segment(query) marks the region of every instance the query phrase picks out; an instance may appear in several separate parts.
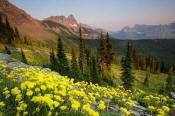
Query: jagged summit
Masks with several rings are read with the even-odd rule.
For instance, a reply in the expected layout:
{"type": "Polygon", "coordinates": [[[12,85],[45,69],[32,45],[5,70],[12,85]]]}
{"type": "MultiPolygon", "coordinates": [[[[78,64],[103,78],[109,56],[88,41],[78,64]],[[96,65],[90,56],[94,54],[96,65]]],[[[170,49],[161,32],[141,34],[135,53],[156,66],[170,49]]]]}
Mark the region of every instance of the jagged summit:
{"type": "Polygon", "coordinates": [[[48,20],[53,21],[57,23],[59,23],[67,27],[78,27],[78,24],[76,20],[72,14],[67,17],[63,16],[52,16],[44,19],[44,20],[48,20]]]}

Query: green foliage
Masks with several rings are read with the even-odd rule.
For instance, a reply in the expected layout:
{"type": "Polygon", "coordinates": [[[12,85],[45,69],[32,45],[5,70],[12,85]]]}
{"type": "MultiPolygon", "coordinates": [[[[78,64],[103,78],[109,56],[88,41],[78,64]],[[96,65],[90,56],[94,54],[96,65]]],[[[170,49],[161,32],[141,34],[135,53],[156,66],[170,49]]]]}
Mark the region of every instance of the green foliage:
{"type": "Polygon", "coordinates": [[[70,76],[67,74],[70,74],[70,70],[67,58],[64,51],[62,42],[61,38],[58,38],[58,43],[57,52],[58,66],[58,72],[62,75],[66,76],[66,75],[70,76]]]}
{"type": "Polygon", "coordinates": [[[105,72],[106,68],[105,61],[106,51],[105,47],[103,34],[101,33],[99,45],[98,50],[98,58],[99,72],[101,77],[104,78],[105,76],[105,72]]]}
{"type": "Polygon", "coordinates": [[[144,80],[144,84],[146,87],[150,87],[149,86],[150,73],[149,70],[148,72],[147,70],[146,76],[144,80]]]}
{"type": "Polygon", "coordinates": [[[135,78],[132,73],[132,63],[130,51],[130,45],[128,41],[127,51],[125,57],[122,58],[122,74],[121,79],[123,83],[123,85],[126,89],[130,89],[134,86],[133,85],[135,78]]]}
{"type": "Polygon", "coordinates": [[[85,50],[85,46],[84,41],[82,37],[82,31],[80,26],[79,33],[80,31],[80,36],[79,49],[79,62],[80,70],[84,73],[85,72],[86,62],[85,50]]]}
{"type": "Polygon", "coordinates": [[[11,54],[11,53],[10,49],[6,46],[5,45],[5,50],[7,54],[11,54]]]}
{"type": "Polygon", "coordinates": [[[91,69],[90,74],[91,74],[92,82],[95,83],[101,84],[101,80],[99,75],[97,63],[95,56],[92,56],[92,57],[91,61],[92,59],[91,63],[92,61],[91,65],[91,69]]]}
{"type": "Polygon", "coordinates": [[[109,35],[107,32],[106,39],[106,45],[105,58],[105,62],[108,69],[110,69],[110,66],[113,59],[113,54],[114,56],[112,49],[112,45],[110,41],[109,35]]]}
{"type": "Polygon", "coordinates": [[[72,77],[76,80],[74,81],[83,80],[81,79],[82,77],[77,61],[77,58],[74,50],[72,47],[72,53],[71,66],[71,77],[72,77]]]}
{"type": "Polygon", "coordinates": [[[169,70],[168,75],[168,77],[166,81],[166,91],[170,91],[168,92],[172,91],[173,87],[173,76],[172,78],[173,74],[173,70],[172,66],[169,70]]]}
{"type": "Polygon", "coordinates": [[[56,71],[58,66],[57,60],[55,56],[55,55],[53,48],[50,52],[50,67],[51,69],[56,71]]]}
{"type": "Polygon", "coordinates": [[[27,60],[23,51],[21,47],[21,51],[22,61],[23,63],[28,64],[27,60]]]}

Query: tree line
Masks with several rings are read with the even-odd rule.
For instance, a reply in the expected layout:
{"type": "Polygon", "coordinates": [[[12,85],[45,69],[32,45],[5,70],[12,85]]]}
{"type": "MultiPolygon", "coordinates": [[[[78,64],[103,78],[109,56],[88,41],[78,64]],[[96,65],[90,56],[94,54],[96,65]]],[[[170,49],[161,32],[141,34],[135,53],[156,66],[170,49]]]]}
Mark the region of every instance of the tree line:
{"type": "Polygon", "coordinates": [[[52,49],[51,48],[50,55],[50,65],[51,69],[56,71],[65,76],[65,75],[74,78],[76,82],[77,81],[86,80],[84,81],[91,82],[101,84],[106,84],[104,83],[112,84],[112,78],[110,74],[111,62],[112,64],[113,57],[114,55],[112,51],[112,46],[110,42],[109,34],[107,32],[106,39],[104,39],[103,35],[101,32],[100,41],[100,42],[97,50],[93,50],[85,46],[84,39],[83,39],[81,27],[79,29],[79,47],[75,53],[75,47],[72,47],[71,54],[71,59],[70,63],[68,59],[67,59],[61,37],[58,38],[57,48],[56,53],[54,51],[56,50],[52,49]]]}

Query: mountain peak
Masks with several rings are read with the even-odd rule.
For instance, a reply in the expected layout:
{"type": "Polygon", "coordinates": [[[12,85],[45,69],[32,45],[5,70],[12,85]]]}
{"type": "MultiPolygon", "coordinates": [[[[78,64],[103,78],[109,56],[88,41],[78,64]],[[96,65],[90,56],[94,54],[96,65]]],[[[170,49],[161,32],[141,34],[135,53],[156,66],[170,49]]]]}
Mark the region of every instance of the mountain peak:
{"type": "Polygon", "coordinates": [[[69,26],[74,27],[76,26],[77,28],[78,24],[78,23],[72,14],[71,13],[68,17],[62,16],[52,16],[45,19],[46,20],[48,20],[53,21],[57,23],[62,24],[67,27],[71,27],[69,26]]]}

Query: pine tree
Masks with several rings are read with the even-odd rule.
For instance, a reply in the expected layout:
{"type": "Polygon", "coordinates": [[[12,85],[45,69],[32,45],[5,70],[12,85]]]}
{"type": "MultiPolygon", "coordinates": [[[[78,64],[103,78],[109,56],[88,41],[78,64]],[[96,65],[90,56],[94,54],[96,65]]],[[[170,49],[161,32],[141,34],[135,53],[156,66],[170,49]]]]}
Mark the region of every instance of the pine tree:
{"type": "Polygon", "coordinates": [[[11,29],[8,19],[6,17],[6,32],[8,39],[8,44],[11,44],[12,43],[12,39],[11,36],[12,38],[11,33],[11,29]]]}
{"type": "Polygon", "coordinates": [[[92,56],[92,60],[91,69],[91,74],[92,82],[95,83],[101,84],[101,82],[98,70],[97,62],[95,56],[92,56]]]}
{"type": "Polygon", "coordinates": [[[110,42],[109,34],[107,32],[106,39],[106,49],[105,53],[106,51],[105,56],[105,62],[108,69],[109,71],[111,64],[111,63],[113,59],[112,45],[110,42]]]}
{"type": "Polygon", "coordinates": [[[7,54],[11,54],[11,53],[10,49],[6,46],[5,45],[5,50],[7,54]]]}
{"type": "Polygon", "coordinates": [[[133,64],[135,69],[138,69],[138,60],[136,54],[136,50],[133,45],[132,43],[131,46],[130,50],[133,64]]]}
{"type": "Polygon", "coordinates": [[[149,85],[150,73],[151,72],[147,71],[146,76],[144,80],[144,85],[148,87],[149,87],[149,85]]]}
{"type": "Polygon", "coordinates": [[[69,77],[70,71],[70,70],[67,58],[66,57],[63,47],[63,45],[60,37],[58,40],[57,52],[58,64],[58,70],[61,75],[66,76],[68,75],[69,77]]]}
{"type": "Polygon", "coordinates": [[[175,75],[175,63],[173,63],[173,75],[175,75]]]}
{"type": "Polygon", "coordinates": [[[152,57],[150,67],[151,72],[154,73],[155,71],[155,64],[154,57],[152,57]]]}
{"type": "Polygon", "coordinates": [[[130,51],[130,45],[128,41],[127,51],[125,57],[122,58],[122,74],[121,79],[123,82],[123,86],[127,89],[132,89],[135,78],[132,74],[132,63],[130,51]]]}
{"type": "Polygon", "coordinates": [[[57,69],[57,64],[58,66],[57,61],[57,60],[55,56],[54,50],[52,48],[50,51],[50,67],[51,69],[56,71],[57,69]]]}
{"type": "Polygon", "coordinates": [[[3,34],[4,34],[4,27],[3,18],[0,14],[0,35],[3,34]]]}
{"type": "Polygon", "coordinates": [[[71,77],[73,77],[76,81],[81,80],[81,76],[80,73],[81,75],[80,70],[77,62],[77,58],[74,50],[72,47],[72,51],[71,54],[72,52],[71,66],[71,77]]]}
{"type": "Polygon", "coordinates": [[[86,62],[85,50],[85,46],[84,41],[82,37],[82,34],[81,25],[79,31],[80,35],[80,39],[79,48],[79,54],[80,52],[79,57],[79,62],[80,70],[84,73],[85,72],[86,62]]]}
{"type": "Polygon", "coordinates": [[[169,70],[168,75],[168,77],[166,81],[166,91],[172,91],[173,81],[173,77],[172,79],[173,73],[173,71],[172,66],[169,70]]]}
{"type": "Polygon", "coordinates": [[[28,64],[27,60],[23,51],[21,47],[21,51],[22,61],[23,63],[28,64]]]}
{"type": "Polygon", "coordinates": [[[14,33],[16,40],[17,41],[19,42],[20,41],[20,37],[18,29],[15,27],[15,35],[14,33]]]}
{"type": "Polygon", "coordinates": [[[105,63],[105,52],[106,48],[105,50],[104,38],[102,32],[101,33],[99,45],[98,52],[99,65],[99,69],[100,75],[103,79],[105,75],[106,66],[105,63]]]}
{"type": "Polygon", "coordinates": [[[160,62],[157,62],[156,65],[156,73],[160,73],[160,62]]]}
{"type": "Polygon", "coordinates": [[[86,65],[88,66],[90,61],[91,53],[91,49],[90,48],[86,48],[85,50],[86,62],[87,62],[86,65]]]}

